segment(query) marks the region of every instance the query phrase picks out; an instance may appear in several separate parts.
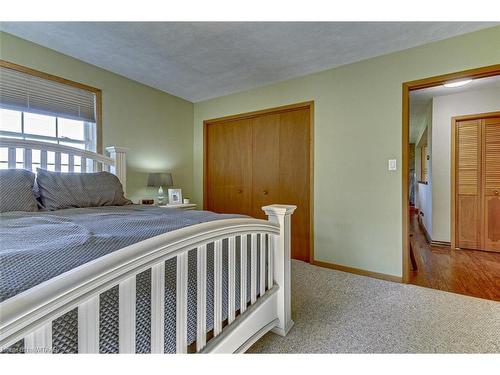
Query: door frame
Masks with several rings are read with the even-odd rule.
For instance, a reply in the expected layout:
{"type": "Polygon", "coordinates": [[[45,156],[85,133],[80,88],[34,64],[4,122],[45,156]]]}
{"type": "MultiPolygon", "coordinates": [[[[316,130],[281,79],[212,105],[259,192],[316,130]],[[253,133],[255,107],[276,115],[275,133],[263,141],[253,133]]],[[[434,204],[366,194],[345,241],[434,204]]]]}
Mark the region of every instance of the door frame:
{"type": "Polygon", "coordinates": [[[248,119],[270,114],[274,114],[287,112],[299,109],[309,109],[310,116],[309,121],[309,130],[310,134],[309,145],[309,155],[310,159],[309,166],[309,188],[310,186],[309,203],[310,210],[309,219],[309,231],[310,235],[309,242],[310,246],[309,259],[309,263],[314,263],[314,255],[314,100],[309,101],[297,103],[255,111],[243,113],[205,120],[203,122],[203,208],[207,210],[208,184],[208,178],[207,174],[208,168],[208,160],[207,155],[208,147],[207,136],[208,126],[215,123],[221,123],[229,121],[248,119]]]}
{"type": "Polygon", "coordinates": [[[500,64],[493,65],[431,77],[402,83],[402,188],[402,259],[403,283],[409,283],[410,267],[410,262],[409,251],[410,247],[409,240],[409,203],[408,199],[409,189],[409,108],[410,110],[409,96],[410,92],[415,90],[438,86],[443,84],[449,81],[470,78],[482,78],[500,75],[500,64]]]}
{"type": "MultiPolygon", "coordinates": [[[[451,238],[451,249],[460,249],[457,246],[457,235],[458,233],[456,229],[457,225],[456,208],[456,189],[457,185],[456,176],[456,153],[457,149],[456,136],[456,130],[457,122],[462,121],[483,119],[495,117],[500,117],[500,111],[493,112],[482,113],[478,114],[466,115],[452,117],[451,122],[451,238]]],[[[485,202],[481,202],[481,206],[483,206],[485,202]]]]}

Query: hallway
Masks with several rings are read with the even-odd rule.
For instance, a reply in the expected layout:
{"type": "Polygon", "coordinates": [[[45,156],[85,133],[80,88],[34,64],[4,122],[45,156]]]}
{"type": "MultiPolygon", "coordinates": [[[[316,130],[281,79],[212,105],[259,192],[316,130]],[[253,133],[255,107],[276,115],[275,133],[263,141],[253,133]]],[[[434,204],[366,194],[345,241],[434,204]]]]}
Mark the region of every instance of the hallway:
{"type": "Polygon", "coordinates": [[[411,244],[414,250],[418,267],[417,271],[411,271],[409,282],[411,284],[492,300],[500,301],[500,253],[471,250],[452,250],[448,247],[430,246],[427,242],[424,234],[417,221],[416,215],[410,221],[411,244]]]}

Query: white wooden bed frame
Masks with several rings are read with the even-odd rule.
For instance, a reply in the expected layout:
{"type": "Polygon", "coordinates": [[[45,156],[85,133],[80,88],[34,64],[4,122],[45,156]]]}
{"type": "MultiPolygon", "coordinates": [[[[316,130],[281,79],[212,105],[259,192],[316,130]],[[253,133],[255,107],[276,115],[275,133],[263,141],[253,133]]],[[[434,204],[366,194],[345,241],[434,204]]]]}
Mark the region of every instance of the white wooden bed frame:
{"type": "MultiPolygon", "coordinates": [[[[190,226],[163,234],[126,247],[71,270],[6,300],[0,304],[0,351],[24,338],[25,353],[52,353],[52,321],[74,308],[78,308],[78,353],[99,353],[99,294],[119,284],[119,353],[135,353],[136,301],[136,275],[151,268],[151,353],[164,353],[164,293],[165,261],[176,257],[176,353],[187,353],[187,325],[188,251],[197,249],[197,329],[196,352],[211,353],[224,353],[243,352],[269,330],[285,336],[292,326],[290,284],[290,230],[291,216],[296,207],[288,205],[272,205],[262,207],[269,220],[242,218],[218,220],[190,226]],[[207,341],[206,316],[207,244],[214,242],[214,322],[213,337],[207,341]],[[222,242],[228,238],[228,313],[227,326],[222,320],[222,242]],[[236,265],[236,239],[240,236],[251,236],[251,246],[247,250],[247,241],[241,241],[241,266],[240,315],[235,311],[236,265]],[[260,287],[257,291],[257,254],[260,250],[260,270],[266,270],[266,261],[268,272],[260,272],[260,287]],[[251,281],[251,303],[246,303],[248,276],[251,281]],[[246,252],[250,250],[251,272],[247,275],[246,252]],[[265,249],[269,248],[267,260],[265,249]],[[258,249],[257,240],[262,241],[258,249]],[[266,278],[269,287],[266,291],[266,278]]],[[[41,150],[41,168],[47,168],[48,153],[53,151],[56,171],[61,171],[61,155],[68,154],[68,171],[75,171],[75,157],[81,158],[82,171],[107,170],[115,174],[126,188],[126,148],[106,147],[110,157],[70,147],[45,142],[6,138],[0,138],[0,147],[8,149],[8,168],[16,168],[16,149],[23,149],[23,168],[32,170],[32,150],[41,150]]]]}

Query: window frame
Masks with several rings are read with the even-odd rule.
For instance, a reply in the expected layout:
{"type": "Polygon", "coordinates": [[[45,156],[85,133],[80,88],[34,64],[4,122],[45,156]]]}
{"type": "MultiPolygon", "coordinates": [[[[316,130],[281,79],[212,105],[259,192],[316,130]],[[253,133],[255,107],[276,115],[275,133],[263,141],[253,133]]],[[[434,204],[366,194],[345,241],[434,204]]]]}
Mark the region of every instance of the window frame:
{"type": "Polygon", "coordinates": [[[102,139],[102,93],[101,89],[90,86],[47,73],[30,68],[0,59],[0,66],[44,79],[53,81],[70,86],[74,87],[94,93],[96,102],[95,105],[96,114],[95,129],[96,138],[95,142],[96,146],[96,153],[102,154],[103,150],[102,139]]]}

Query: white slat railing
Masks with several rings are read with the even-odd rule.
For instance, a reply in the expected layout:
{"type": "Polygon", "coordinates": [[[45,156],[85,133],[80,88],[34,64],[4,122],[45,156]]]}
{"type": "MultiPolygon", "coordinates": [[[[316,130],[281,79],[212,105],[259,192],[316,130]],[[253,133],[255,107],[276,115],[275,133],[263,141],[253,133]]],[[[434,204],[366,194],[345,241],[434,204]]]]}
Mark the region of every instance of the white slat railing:
{"type": "Polygon", "coordinates": [[[47,169],[48,163],[48,155],[46,150],[41,150],[41,157],[40,155],[41,161],[41,169],[47,169]]]}
{"type": "Polygon", "coordinates": [[[236,248],[236,237],[230,237],[228,241],[228,323],[230,324],[234,321],[236,312],[236,305],[235,301],[236,295],[235,291],[236,285],[236,248]]]}
{"type": "Polygon", "coordinates": [[[164,353],[164,323],[165,291],[165,262],[160,262],[152,267],[151,280],[151,353],[157,354],[164,353]]]}
{"type": "Polygon", "coordinates": [[[119,147],[108,147],[107,149],[111,157],[104,156],[87,150],[83,150],[68,146],[40,141],[27,140],[12,138],[0,137],[0,148],[7,150],[7,168],[11,169],[20,168],[26,169],[35,172],[38,165],[42,169],[46,169],[53,170],[57,172],[73,172],[77,171],[76,166],[75,157],[80,158],[80,173],[92,172],[105,171],[114,173],[120,180],[125,192],[126,188],[126,155],[127,149],[119,147]],[[34,161],[33,149],[40,153],[40,162],[34,161]],[[16,153],[19,149],[20,153],[16,153]]]}
{"type": "Polygon", "coordinates": [[[17,158],[16,152],[16,148],[9,147],[8,150],[8,168],[16,168],[16,156],[17,158]]]}
{"type": "Polygon", "coordinates": [[[118,285],[118,303],[119,353],[135,353],[137,317],[136,275],[151,269],[151,353],[165,353],[165,315],[166,271],[165,262],[169,259],[176,257],[176,353],[187,353],[192,348],[188,338],[188,296],[189,250],[196,249],[196,352],[214,350],[224,337],[226,319],[228,328],[250,315],[246,315],[247,305],[247,283],[250,282],[250,309],[254,311],[260,300],[265,300],[267,291],[278,293],[276,301],[282,301],[283,306],[277,306],[270,310],[278,313],[271,321],[279,322],[274,332],[285,334],[291,326],[289,290],[273,288],[275,281],[289,286],[289,263],[282,259],[282,254],[289,251],[289,217],[294,209],[287,206],[268,206],[266,212],[270,217],[270,221],[251,219],[228,219],[200,224],[164,234],[125,248],[91,262],[49,282],[48,287],[16,296],[0,304],[2,311],[0,330],[0,347],[4,348],[23,338],[26,352],[52,352],[52,321],[74,308],[78,308],[78,353],[99,353],[100,294],[118,285]],[[209,244],[213,244],[214,251],[213,264],[214,302],[213,327],[207,327],[207,249],[209,244]],[[223,315],[223,285],[226,277],[228,286],[227,315],[223,315]],[[240,283],[239,314],[237,318],[236,289],[238,276],[240,283]],[[247,242],[250,238],[250,274],[247,273],[247,242]],[[223,261],[223,253],[227,250],[228,258],[227,267],[223,261]],[[214,337],[208,340],[210,330],[214,337]],[[30,303],[34,305],[30,307],[22,307],[30,303]]]}
{"type": "Polygon", "coordinates": [[[272,236],[270,235],[266,235],[267,241],[268,254],[267,260],[268,264],[267,269],[268,284],[268,288],[271,288],[273,284],[274,275],[273,274],[273,266],[274,268],[273,261],[272,240],[272,236]]]}
{"type": "MultiPolygon", "coordinates": [[[[11,169],[20,168],[22,162],[22,169],[24,169],[36,172],[35,166],[39,165],[40,169],[49,169],[49,166],[53,166],[54,171],[59,172],[63,172],[65,171],[74,173],[76,171],[75,167],[78,165],[75,161],[75,155],[62,152],[50,152],[50,154],[45,150],[40,150],[40,162],[33,163],[33,150],[29,148],[21,149],[22,161],[18,160],[17,148],[11,147],[7,149],[7,167],[11,169]],[[53,163],[49,163],[49,154],[53,159],[53,163]]],[[[93,160],[89,166],[87,163],[87,158],[81,156],[79,165],[81,173],[90,172],[105,171],[110,172],[111,166],[108,164],[102,162],[93,160]]]]}
{"type": "Polygon", "coordinates": [[[24,150],[24,166],[23,164],[24,169],[31,170],[32,170],[32,150],[28,148],[27,148],[25,149],[24,150]]]}
{"type": "Polygon", "coordinates": [[[87,171],[87,158],[83,157],[81,157],[81,171],[82,173],[86,173],[87,171]]]}
{"type": "Polygon", "coordinates": [[[69,173],[74,172],[75,163],[74,160],[74,156],[72,155],[68,155],[68,171],[71,172],[69,173]]]}
{"type": "Polygon", "coordinates": [[[176,346],[176,353],[187,353],[187,311],[188,275],[188,252],[185,252],[177,256],[176,279],[176,346]]]}
{"type": "Polygon", "coordinates": [[[55,152],[55,170],[56,172],[60,172],[61,170],[61,152],[55,152]]]}
{"type": "Polygon", "coordinates": [[[78,352],[83,354],[90,353],[99,353],[99,296],[95,296],[78,306],[78,352]]]}
{"type": "Polygon", "coordinates": [[[214,338],[222,331],[222,278],[222,240],[217,240],[214,245],[214,331],[214,338]]]}
{"type": "Polygon", "coordinates": [[[260,258],[259,275],[259,295],[261,298],[264,294],[266,289],[265,290],[266,282],[266,245],[265,236],[266,235],[263,234],[259,235],[260,239],[260,250],[259,248],[260,255],[259,260],[260,258]]]}
{"type": "Polygon", "coordinates": [[[207,270],[207,246],[204,245],[197,248],[197,328],[196,351],[199,352],[206,346],[206,335],[207,331],[206,322],[206,306],[207,270]]]}
{"type": "Polygon", "coordinates": [[[240,271],[240,313],[244,313],[246,311],[247,303],[247,247],[248,235],[242,235],[241,238],[241,242],[240,271]]]}
{"type": "Polygon", "coordinates": [[[136,277],[135,275],[120,282],[119,287],[119,353],[135,353],[136,313],[136,277]]]}
{"type": "Polygon", "coordinates": [[[251,289],[250,294],[251,292],[251,298],[250,300],[251,304],[254,304],[257,298],[257,244],[258,234],[254,232],[251,236],[251,254],[250,258],[251,266],[251,272],[250,285],[251,289]]]}
{"type": "Polygon", "coordinates": [[[51,322],[49,322],[28,335],[24,338],[25,346],[25,352],[28,354],[47,354],[52,352],[52,326],[51,322]]]}

